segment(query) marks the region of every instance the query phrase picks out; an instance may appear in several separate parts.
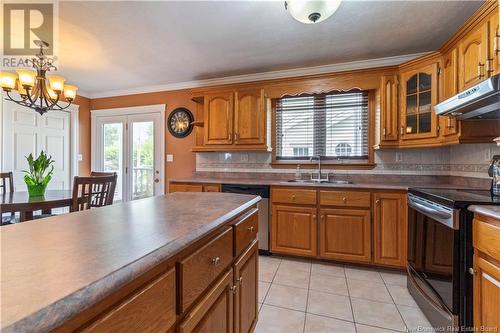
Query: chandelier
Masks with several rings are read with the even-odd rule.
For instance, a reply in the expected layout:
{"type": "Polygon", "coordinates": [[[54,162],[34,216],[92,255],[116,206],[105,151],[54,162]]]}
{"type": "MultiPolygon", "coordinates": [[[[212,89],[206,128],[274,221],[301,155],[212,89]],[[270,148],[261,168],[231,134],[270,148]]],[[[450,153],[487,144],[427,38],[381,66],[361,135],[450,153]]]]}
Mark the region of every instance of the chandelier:
{"type": "Polygon", "coordinates": [[[33,109],[41,115],[51,110],[62,110],[69,107],[76,97],[77,86],[65,84],[65,80],[62,76],[54,75],[46,75],[47,72],[58,69],[53,65],[54,59],[47,57],[42,50],[50,45],[43,41],[37,40],[33,42],[40,48],[40,52],[33,58],[25,60],[27,64],[32,66],[35,70],[29,69],[17,69],[16,73],[4,72],[0,72],[0,85],[6,94],[6,100],[12,101],[20,105],[33,109]],[[12,90],[18,89],[19,97],[12,96],[12,90]]]}
{"type": "Polygon", "coordinates": [[[334,14],[337,10],[340,5],[341,0],[286,0],[285,3],[285,9],[288,10],[292,17],[298,21],[307,24],[312,24],[321,22],[325,20],[334,14]]]}

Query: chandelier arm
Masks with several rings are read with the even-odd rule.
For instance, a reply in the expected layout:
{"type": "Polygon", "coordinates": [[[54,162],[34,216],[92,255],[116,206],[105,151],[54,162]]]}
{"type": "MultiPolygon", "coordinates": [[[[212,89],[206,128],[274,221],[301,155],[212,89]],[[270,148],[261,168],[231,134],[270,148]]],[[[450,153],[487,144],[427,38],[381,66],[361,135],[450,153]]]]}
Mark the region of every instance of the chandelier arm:
{"type": "Polygon", "coordinates": [[[18,103],[19,102],[25,102],[27,98],[27,96],[23,97],[24,96],[20,95],[21,96],[21,100],[17,100],[13,98],[10,94],[10,91],[6,91],[6,93],[8,100],[18,103]]]}

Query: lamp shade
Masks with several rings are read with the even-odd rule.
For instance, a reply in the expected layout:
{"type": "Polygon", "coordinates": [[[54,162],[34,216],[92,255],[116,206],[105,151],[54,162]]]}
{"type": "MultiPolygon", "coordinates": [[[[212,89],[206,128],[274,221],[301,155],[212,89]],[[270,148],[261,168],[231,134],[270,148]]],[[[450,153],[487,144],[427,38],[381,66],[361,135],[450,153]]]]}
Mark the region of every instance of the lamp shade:
{"type": "Polygon", "coordinates": [[[78,89],[76,86],[72,85],[65,85],[64,88],[64,96],[67,100],[71,101],[75,99],[76,97],[76,93],[78,89]]]}
{"type": "Polygon", "coordinates": [[[64,89],[64,84],[65,80],[62,76],[54,75],[48,75],[47,78],[50,84],[51,89],[58,93],[62,92],[64,89]]]}
{"type": "Polygon", "coordinates": [[[5,89],[10,90],[14,89],[16,85],[16,82],[17,78],[16,74],[7,72],[0,72],[0,86],[5,89]]]}
{"type": "Polygon", "coordinates": [[[325,20],[336,12],[339,6],[340,6],[341,0],[289,0],[285,1],[287,10],[290,12],[291,16],[300,22],[308,24],[318,23],[325,20]]]}
{"type": "Polygon", "coordinates": [[[35,85],[36,77],[37,74],[36,71],[27,69],[18,69],[16,71],[18,75],[20,84],[24,86],[32,87],[35,85]]]}
{"type": "Polygon", "coordinates": [[[47,88],[47,92],[51,100],[52,99],[54,101],[58,99],[58,95],[53,89],[49,88],[47,88]]]}

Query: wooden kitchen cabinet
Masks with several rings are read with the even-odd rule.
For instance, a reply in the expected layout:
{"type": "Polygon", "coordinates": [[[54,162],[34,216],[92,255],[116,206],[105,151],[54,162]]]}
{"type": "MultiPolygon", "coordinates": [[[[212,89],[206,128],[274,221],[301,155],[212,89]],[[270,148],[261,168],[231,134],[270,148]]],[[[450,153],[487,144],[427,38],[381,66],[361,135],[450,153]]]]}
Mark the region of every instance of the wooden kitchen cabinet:
{"type": "Polygon", "coordinates": [[[262,145],[266,143],[266,137],[265,133],[266,129],[266,117],[264,93],[263,89],[251,89],[247,90],[235,91],[234,124],[234,133],[235,131],[234,142],[237,145],[262,145]]]}
{"type": "Polygon", "coordinates": [[[211,184],[189,183],[169,183],[169,193],[182,192],[220,192],[221,188],[220,184],[211,184]]]}
{"type": "Polygon", "coordinates": [[[235,325],[234,329],[234,333],[251,333],[256,325],[258,316],[258,244],[256,240],[242,256],[236,262],[234,266],[234,285],[236,286],[236,290],[234,303],[234,321],[235,325]]]}
{"type": "Polygon", "coordinates": [[[317,211],[316,207],[311,207],[288,205],[273,204],[272,209],[271,232],[271,252],[276,253],[313,257],[317,255],[317,211]]]}
{"type": "Polygon", "coordinates": [[[464,90],[484,80],[488,76],[486,65],[488,58],[488,26],[485,22],[466,35],[459,43],[459,90],[464,90]]]}
{"type": "MultiPolygon", "coordinates": [[[[458,93],[458,48],[454,48],[444,55],[443,55],[440,69],[440,86],[439,101],[441,102],[452,97],[458,93]]],[[[459,122],[456,118],[447,116],[441,116],[439,120],[440,121],[441,135],[445,137],[452,135],[456,135],[459,131],[459,122]]]]}
{"type": "Polygon", "coordinates": [[[398,107],[398,80],[397,75],[384,75],[381,80],[380,107],[381,111],[380,132],[380,144],[383,145],[389,143],[397,143],[399,138],[398,131],[399,126],[398,107]]]}
{"type": "Polygon", "coordinates": [[[499,47],[500,37],[499,16],[498,11],[494,11],[488,21],[488,44],[489,64],[488,73],[490,77],[496,74],[500,73],[500,60],[499,47]]]}
{"type": "Polygon", "coordinates": [[[438,120],[433,108],[438,103],[438,63],[436,62],[401,72],[401,97],[400,120],[401,124],[400,131],[400,138],[402,141],[401,145],[408,145],[417,144],[422,139],[436,138],[438,134],[438,120]]]}
{"type": "Polygon", "coordinates": [[[206,295],[186,317],[183,322],[178,326],[178,333],[206,333],[211,332],[232,333],[234,328],[233,323],[233,290],[233,271],[226,272],[221,279],[216,283],[214,287],[205,294],[206,295]]]}
{"type": "Polygon", "coordinates": [[[194,151],[225,151],[268,150],[267,133],[267,114],[265,100],[264,90],[259,88],[247,88],[235,90],[209,93],[205,94],[203,98],[195,98],[196,103],[203,103],[203,124],[198,127],[197,133],[203,133],[203,140],[196,139],[197,146],[192,149],[194,151]]]}
{"type": "Polygon", "coordinates": [[[233,92],[226,92],[222,93],[206,94],[204,101],[204,145],[231,145],[233,142],[233,110],[234,96],[233,92]]]}
{"type": "Polygon", "coordinates": [[[402,267],[406,267],[407,255],[406,257],[407,245],[407,198],[406,193],[397,193],[377,192],[373,194],[374,206],[373,214],[374,220],[373,226],[374,250],[374,263],[378,264],[402,267]]]}
{"type": "Polygon", "coordinates": [[[500,220],[476,214],[473,221],[474,270],[473,295],[473,306],[474,312],[473,319],[475,328],[493,331],[500,327],[500,245],[500,220]]]}
{"type": "Polygon", "coordinates": [[[362,209],[330,209],[320,208],[320,229],[319,233],[320,253],[320,258],[354,262],[362,262],[371,263],[371,224],[370,211],[362,209]]]}

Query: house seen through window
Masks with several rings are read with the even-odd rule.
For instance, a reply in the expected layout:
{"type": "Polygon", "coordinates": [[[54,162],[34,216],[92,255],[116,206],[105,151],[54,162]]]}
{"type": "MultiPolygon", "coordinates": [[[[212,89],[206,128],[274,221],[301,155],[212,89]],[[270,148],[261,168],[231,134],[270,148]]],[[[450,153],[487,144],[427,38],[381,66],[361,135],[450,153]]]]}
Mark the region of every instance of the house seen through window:
{"type": "Polygon", "coordinates": [[[276,105],[276,160],[304,160],[316,155],[320,155],[327,159],[368,159],[368,91],[351,91],[346,92],[278,98],[276,105]]]}

